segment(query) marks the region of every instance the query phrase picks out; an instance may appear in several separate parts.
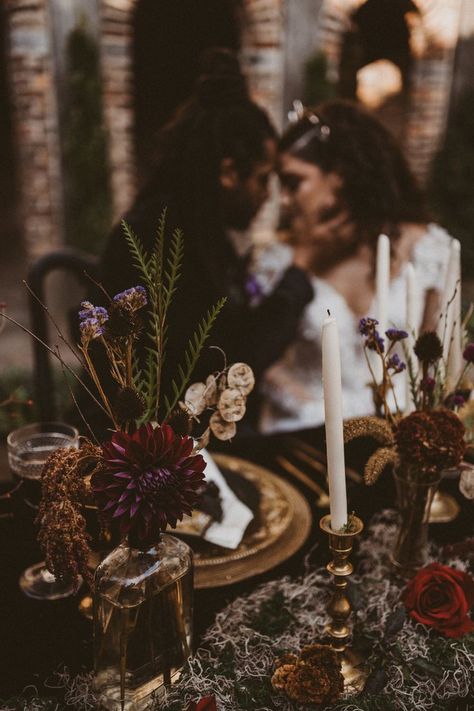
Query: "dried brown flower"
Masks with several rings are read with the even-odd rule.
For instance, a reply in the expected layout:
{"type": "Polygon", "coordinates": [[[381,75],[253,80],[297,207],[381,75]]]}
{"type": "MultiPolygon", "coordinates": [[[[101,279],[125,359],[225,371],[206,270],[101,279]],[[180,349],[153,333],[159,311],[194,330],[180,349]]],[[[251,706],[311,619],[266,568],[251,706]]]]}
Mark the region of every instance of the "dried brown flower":
{"type": "Polygon", "coordinates": [[[115,414],[119,423],[124,423],[133,420],[139,419],[144,413],[146,408],[146,404],[143,398],[138,391],[131,387],[125,387],[119,389],[116,395],[114,406],[115,414]]]}
{"type": "Polygon", "coordinates": [[[414,348],[414,351],[419,360],[426,363],[434,363],[442,357],[443,351],[443,346],[437,334],[431,330],[420,335],[416,341],[414,348]]]}
{"type": "Polygon", "coordinates": [[[276,668],[271,683],[276,690],[282,691],[293,701],[303,704],[323,704],[332,703],[338,699],[343,690],[344,682],[340,662],[335,651],[330,646],[315,644],[302,649],[299,658],[294,655],[287,655],[276,660],[276,668]]]}
{"type": "Polygon", "coordinates": [[[138,336],[142,328],[143,324],[139,315],[134,311],[130,310],[127,306],[120,302],[112,302],[108,310],[108,319],[105,325],[104,332],[105,337],[109,340],[113,340],[115,338],[119,338],[131,336],[138,336]]]}
{"type": "Polygon", "coordinates": [[[463,424],[455,413],[446,409],[427,411],[416,411],[405,417],[399,422],[396,436],[400,460],[407,465],[428,474],[459,465],[465,452],[465,444],[464,439],[465,429],[463,424]]]}
{"type": "Polygon", "coordinates": [[[90,584],[91,576],[87,564],[90,551],[89,544],[90,537],[86,530],[86,522],[81,510],[87,498],[87,490],[82,468],[93,462],[95,448],[91,445],[83,452],[73,448],[58,449],[50,455],[43,470],[42,479],[42,495],[37,518],[40,528],[38,539],[45,556],[47,567],[58,579],[72,584],[77,583],[80,573],[90,584]]]}
{"type": "Polygon", "coordinates": [[[175,408],[168,418],[167,422],[176,434],[182,436],[190,436],[192,429],[192,421],[189,413],[186,408],[181,405],[175,408]]]}

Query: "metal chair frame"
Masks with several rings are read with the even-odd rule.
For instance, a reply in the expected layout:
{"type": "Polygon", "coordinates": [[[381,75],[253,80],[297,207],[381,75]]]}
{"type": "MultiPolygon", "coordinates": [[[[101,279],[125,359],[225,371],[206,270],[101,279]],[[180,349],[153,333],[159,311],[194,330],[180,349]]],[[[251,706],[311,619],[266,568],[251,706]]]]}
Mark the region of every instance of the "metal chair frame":
{"type": "MultiPolygon", "coordinates": [[[[28,301],[32,333],[48,345],[48,316],[44,309],[39,302],[45,303],[45,278],[54,271],[63,270],[71,273],[82,283],[91,285],[87,275],[94,279],[97,277],[99,260],[97,256],[92,255],[74,248],[63,248],[47,254],[39,258],[31,267],[28,272],[27,281],[33,293],[37,296],[38,300],[30,293],[28,301]]],[[[57,416],[57,406],[54,389],[54,384],[50,354],[44,346],[33,338],[33,378],[34,394],[38,407],[38,415],[41,421],[53,421],[57,416]]]]}

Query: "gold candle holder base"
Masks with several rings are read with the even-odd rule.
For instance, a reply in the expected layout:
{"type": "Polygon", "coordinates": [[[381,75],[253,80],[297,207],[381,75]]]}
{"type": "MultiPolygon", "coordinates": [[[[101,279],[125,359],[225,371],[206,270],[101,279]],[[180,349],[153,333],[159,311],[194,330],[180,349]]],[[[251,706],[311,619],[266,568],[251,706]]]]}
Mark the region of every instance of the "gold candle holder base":
{"type": "Polygon", "coordinates": [[[363,522],[356,516],[351,516],[351,528],[348,532],[333,531],[330,524],[330,515],[326,515],[320,519],[320,527],[329,537],[329,547],[333,557],[326,567],[328,571],[333,577],[334,592],[328,606],[328,612],[330,619],[325,631],[331,639],[331,645],[340,658],[345,691],[357,692],[363,690],[367,676],[367,672],[363,667],[364,658],[348,646],[351,630],[348,623],[351,612],[351,607],[347,592],[348,577],[353,571],[353,567],[349,560],[352,551],[354,538],[363,531],[363,522]]]}
{"type": "Polygon", "coordinates": [[[437,491],[434,495],[429,514],[429,523],[448,523],[454,521],[457,517],[460,511],[460,507],[457,501],[451,495],[441,491],[437,491]]]}

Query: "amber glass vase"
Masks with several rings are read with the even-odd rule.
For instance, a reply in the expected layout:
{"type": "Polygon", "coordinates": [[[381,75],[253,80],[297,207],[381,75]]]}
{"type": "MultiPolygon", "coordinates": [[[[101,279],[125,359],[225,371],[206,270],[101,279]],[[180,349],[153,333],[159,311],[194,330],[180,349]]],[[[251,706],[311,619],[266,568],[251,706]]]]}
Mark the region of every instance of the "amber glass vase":
{"type": "Polygon", "coordinates": [[[193,582],[192,551],[187,545],[173,536],[162,534],[156,544],[133,548],[129,542],[124,542],[112,551],[97,568],[95,576],[94,605],[94,686],[103,708],[120,711],[137,711],[146,707],[152,693],[158,694],[177,677],[191,651],[192,645],[193,582]]]}
{"type": "Polygon", "coordinates": [[[410,577],[415,574],[417,570],[425,564],[427,559],[429,518],[432,501],[441,479],[441,472],[428,475],[413,468],[400,466],[394,473],[397,496],[397,506],[400,518],[400,525],[391,557],[393,564],[400,574],[405,577],[410,577]]]}

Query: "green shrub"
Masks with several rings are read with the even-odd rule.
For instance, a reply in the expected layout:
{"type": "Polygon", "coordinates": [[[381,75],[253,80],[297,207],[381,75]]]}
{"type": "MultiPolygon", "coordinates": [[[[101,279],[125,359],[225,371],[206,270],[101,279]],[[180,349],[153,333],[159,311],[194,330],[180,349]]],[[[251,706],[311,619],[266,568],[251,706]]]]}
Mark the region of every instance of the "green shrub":
{"type": "Polygon", "coordinates": [[[328,80],[327,75],[327,62],[324,54],[318,52],[310,59],[305,63],[304,78],[304,101],[306,105],[313,106],[319,103],[336,97],[337,93],[336,85],[328,80]]]}
{"type": "Polygon", "coordinates": [[[107,135],[103,124],[102,101],[102,89],[98,48],[96,42],[83,27],[76,27],[69,35],[67,45],[67,85],[66,108],[63,126],[63,152],[65,171],[65,211],[66,239],[68,243],[88,251],[97,253],[110,228],[111,220],[111,201],[107,155],[107,135]]]}

